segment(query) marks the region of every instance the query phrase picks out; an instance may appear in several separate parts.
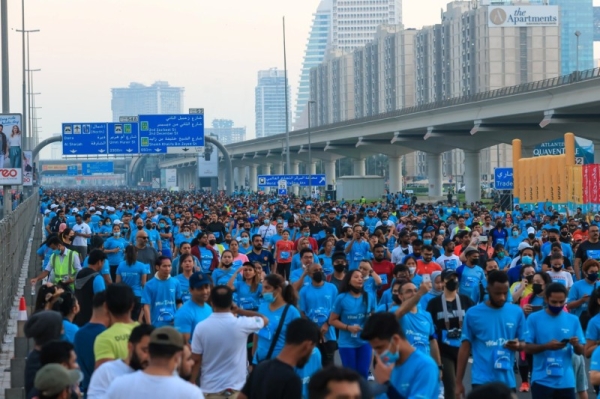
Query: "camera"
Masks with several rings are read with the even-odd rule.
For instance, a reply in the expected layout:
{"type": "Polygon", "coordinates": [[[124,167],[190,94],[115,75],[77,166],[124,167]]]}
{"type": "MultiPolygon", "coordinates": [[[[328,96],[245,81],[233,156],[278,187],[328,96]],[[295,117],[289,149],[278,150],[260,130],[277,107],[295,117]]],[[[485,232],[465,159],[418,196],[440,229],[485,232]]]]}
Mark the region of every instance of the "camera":
{"type": "Polygon", "coordinates": [[[462,334],[462,333],[461,329],[455,328],[447,331],[447,336],[450,339],[460,339],[462,334]]]}

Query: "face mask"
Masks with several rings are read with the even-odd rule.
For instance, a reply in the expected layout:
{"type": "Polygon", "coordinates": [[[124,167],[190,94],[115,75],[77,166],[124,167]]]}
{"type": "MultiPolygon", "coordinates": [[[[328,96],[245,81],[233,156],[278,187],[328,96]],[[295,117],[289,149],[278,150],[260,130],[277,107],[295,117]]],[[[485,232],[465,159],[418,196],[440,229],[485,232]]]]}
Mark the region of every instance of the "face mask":
{"type": "Polygon", "coordinates": [[[60,255],[61,252],[60,249],[55,249],[57,250],[53,250],[52,253],[52,254],[56,255],[60,255]]]}
{"type": "Polygon", "coordinates": [[[531,284],[533,280],[533,275],[528,275],[530,276],[525,276],[525,278],[529,284],[531,284]]]}
{"type": "Polygon", "coordinates": [[[521,260],[523,265],[531,265],[533,262],[533,258],[530,256],[522,256],[521,260]]]}
{"type": "Polygon", "coordinates": [[[446,289],[451,292],[455,291],[458,287],[458,281],[453,279],[454,280],[450,280],[446,281],[445,286],[446,289]]]}
{"type": "Polygon", "coordinates": [[[389,221],[386,219],[382,219],[382,223],[385,224],[389,221]]]}
{"type": "Polygon", "coordinates": [[[439,232],[440,235],[444,235],[445,234],[445,230],[444,229],[440,229],[439,232]]]}
{"type": "Polygon", "coordinates": [[[129,230],[130,229],[125,227],[122,229],[124,232],[128,232],[129,230]]]}
{"type": "Polygon", "coordinates": [[[424,245],[431,245],[432,241],[432,239],[424,239],[423,241],[424,245]]]}
{"type": "Polygon", "coordinates": [[[547,307],[550,311],[552,314],[557,315],[563,310],[563,306],[554,306],[548,305],[547,307]]]}
{"type": "Polygon", "coordinates": [[[275,299],[275,298],[272,292],[265,292],[267,293],[263,293],[263,300],[267,303],[273,303],[275,299]]]}
{"type": "Polygon", "coordinates": [[[270,222],[270,220],[269,219],[265,219],[264,222],[264,224],[269,224],[270,222]]]}
{"type": "Polygon", "coordinates": [[[216,244],[216,240],[210,240],[208,241],[211,246],[214,246],[216,244]]]}
{"type": "Polygon", "coordinates": [[[410,274],[413,275],[414,275],[416,268],[417,267],[409,267],[410,274]]]}
{"type": "Polygon", "coordinates": [[[504,252],[499,252],[498,254],[497,252],[497,256],[499,259],[503,259],[505,255],[504,252]]]}
{"type": "Polygon", "coordinates": [[[364,226],[365,222],[364,224],[364,221],[360,221],[359,224],[360,226],[364,226]]]}
{"type": "Polygon", "coordinates": [[[400,357],[400,353],[392,353],[388,348],[384,353],[380,355],[381,361],[388,366],[394,365],[398,360],[400,357]]]}
{"type": "Polygon", "coordinates": [[[249,238],[247,237],[243,237],[242,236],[241,241],[244,244],[248,244],[249,242],[249,238]]]}
{"type": "Polygon", "coordinates": [[[325,277],[323,272],[315,272],[312,276],[312,280],[316,283],[320,283],[324,280],[324,276],[325,277]]]}
{"type": "Polygon", "coordinates": [[[278,223],[283,223],[283,220],[282,219],[278,219],[277,222],[278,223]]]}
{"type": "Polygon", "coordinates": [[[594,282],[598,280],[598,273],[590,273],[587,275],[587,279],[592,282],[594,282]]]}
{"type": "Polygon", "coordinates": [[[304,232],[302,233],[303,237],[308,237],[310,236],[310,232],[304,232]]]}
{"type": "Polygon", "coordinates": [[[165,227],[165,225],[166,224],[163,223],[159,224],[159,227],[162,229],[166,228],[165,227]]]}
{"type": "Polygon", "coordinates": [[[535,234],[528,234],[528,238],[530,239],[534,239],[535,238],[535,234]]]}
{"type": "Polygon", "coordinates": [[[121,234],[120,232],[116,232],[114,234],[113,232],[113,236],[116,238],[119,238],[121,234]]]}
{"type": "Polygon", "coordinates": [[[113,223],[109,222],[105,222],[106,227],[107,226],[109,226],[113,223]]]}
{"type": "Polygon", "coordinates": [[[562,265],[552,265],[552,269],[556,271],[560,271],[563,267],[562,265]]]}
{"type": "Polygon", "coordinates": [[[349,285],[349,289],[354,293],[360,293],[362,292],[362,288],[358,288],[351,285],[349,285]]]}
{"type": "Polygon", "coordinates": [[[512,231],[512,235],[515,237],[519,236],[518,235],[518,231],[512,231]]]}
{"type": "Polygon", "coordinates": [[[232,240],[231,239],[227,239],[224,241],[228,244],[230,244],[232,240]]]}
{"type": "Polygon", "coordinates": [[[532,286],[533,292],[535,295],[539,295],[543,290],[542,284],[536,283],[535,282],[532,286]]]}
{"type": "Polygon", "coordinates": [[[402,301],[400,299],[398,295],[396,294],[397,295],[392,295],[392,301],[396,304],[400,305],[402,301]]]}
{"type": "Polygon", "coordinates": [[[143,228],[143,226],[141,225],[136,227],[139,229],[137,230],[142,230],[143,228]]]}
{"type": "Polygon", "coordinates": [[[549,240],[551,242],[556,242],[557,241],[556,237],[550,237],[549,240]]]}
{"type": "Polygon", "coordinates": [[[335,271],[338,272],[343,272],[345,269],[345,265],[343,264],[333,265],[335,271]]]}
{"type": "Polygon", "coordinates": [[[182,233],[185,237],[189,237],[191,233],[188,231],[186,231],[182,233]]]}

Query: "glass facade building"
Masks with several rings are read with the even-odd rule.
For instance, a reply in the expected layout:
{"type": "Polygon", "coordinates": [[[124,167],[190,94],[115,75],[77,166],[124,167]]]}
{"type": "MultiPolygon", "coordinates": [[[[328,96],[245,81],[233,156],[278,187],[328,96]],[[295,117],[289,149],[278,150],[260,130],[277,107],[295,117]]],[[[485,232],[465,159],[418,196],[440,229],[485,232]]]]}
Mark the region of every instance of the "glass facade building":
{"type": "Polygon", "coordinates": [[[289,111],[290,88],[286,84],[284,71],[276,68],[272,68],[258,72],[258,83],[255,89],[255,130],[256,138],[264,137],[279,134],[286,132],[286,95],[285,91],[287,88],[288,108],[289,111]]]}
{"type": "Polygon", "coordinates": [[[133,116],[143,114],[179,114],[183,112],[183,98],[184,88],[178,87],[171,87],[168,82],[162,81],[158,81],[149,86],[138,83],[130,83],[129,87],[125,88],[115,88],[111,89],[112,95],[111,107],[113,118],[113,122],[118,122],[120,116],[133,116]]]}

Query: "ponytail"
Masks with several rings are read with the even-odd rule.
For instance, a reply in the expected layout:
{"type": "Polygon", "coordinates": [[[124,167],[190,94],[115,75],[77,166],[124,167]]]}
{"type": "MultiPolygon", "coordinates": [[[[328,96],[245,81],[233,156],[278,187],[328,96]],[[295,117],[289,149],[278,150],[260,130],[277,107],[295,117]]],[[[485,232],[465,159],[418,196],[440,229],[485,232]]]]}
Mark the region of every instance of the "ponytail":
{"type": "Polygon", "coordinates": [[[287,284],[282,290],[282,296],[285,302],[290,305],[297,306],[298,297],[295,289],[291,284],[287,284]]]}

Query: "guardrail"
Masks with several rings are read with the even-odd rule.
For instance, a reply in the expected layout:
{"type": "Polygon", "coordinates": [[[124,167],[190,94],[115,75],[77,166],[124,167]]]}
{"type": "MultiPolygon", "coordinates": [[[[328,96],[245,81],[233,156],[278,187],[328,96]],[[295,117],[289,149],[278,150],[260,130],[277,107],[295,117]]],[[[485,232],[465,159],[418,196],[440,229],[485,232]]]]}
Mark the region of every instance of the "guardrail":
{"type": "Polygon", "coordinates": [[[23,265],[27,244],[30,238],[34,220],[39,213],[38,208],[39,196],[37,190],[33,195],[28,198],[12,212],[0,221],[0,305],[0,336],[4,336],[6,332],[11,310],[11,305],[17,292],[18,288],[19,279],[23,265]]]}

